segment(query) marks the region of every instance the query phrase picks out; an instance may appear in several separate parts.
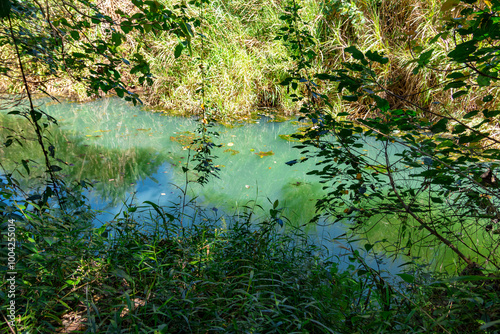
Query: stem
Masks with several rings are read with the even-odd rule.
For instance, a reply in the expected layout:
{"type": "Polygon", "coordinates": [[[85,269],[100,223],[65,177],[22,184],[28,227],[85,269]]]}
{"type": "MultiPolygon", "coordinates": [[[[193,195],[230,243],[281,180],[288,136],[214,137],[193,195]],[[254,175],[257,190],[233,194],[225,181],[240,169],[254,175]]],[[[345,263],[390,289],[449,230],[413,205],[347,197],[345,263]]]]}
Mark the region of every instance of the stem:
{"type": "MultiPolygon", "coordinates": [[[[469,265],[470,265],[474,262],[467,257],[454,245],[447,239],[440,235],[437,231],[415,214],[402,198],[398,191],[393,178],[390,168],[388,168],[387,173],[390,183],[391,187],[399,201],[407,213],[411,215],[418,223],[430,233],[447,246],[469,265]]],[[[386,161],[386,165],[390,165],[389,161],[389,157],[387,151],[387,146],[384,152],[386,161]]]]}
{"type": "Polygon", "coordinates": [[[43,140],[42,132],[40,127],[36,118],[35,108],[33,102],[30,90],[27,81],[19,50],[17,44],[13,30],[10,14],[8,14],[9,27],[11,35],[16,52],[17,57],[20,68],[21,74],[23,79],[23,83],[26,91],[30,106],[30,114],[31,120],[35,130],[37,136],[37,140],[42,150],[45,159],[45,163],[53,185],[53,190],[56,195],[60,207],[64,210],[64,206],[60,198],[57,188],[57,181],[53,171],[52,171],[48,153],[45,147],[43,140]]]}

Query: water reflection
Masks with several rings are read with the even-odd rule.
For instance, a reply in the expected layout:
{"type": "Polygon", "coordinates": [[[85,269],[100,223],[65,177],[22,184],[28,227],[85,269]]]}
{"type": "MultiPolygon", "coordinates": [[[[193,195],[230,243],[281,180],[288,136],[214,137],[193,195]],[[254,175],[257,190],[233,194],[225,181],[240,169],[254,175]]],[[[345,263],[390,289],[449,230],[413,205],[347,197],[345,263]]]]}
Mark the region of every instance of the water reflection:
{"type": "MultiPolygon", "coordinates": [[[[333,254],[338,254],[343,244],[331,241],[346,232],[345,226],[321,221],[325,226],[307,223],[316,215],[315,201],[325,194],[317,177],[305,174],[316,161],[306,164],[286,165],[287,161],[298,158],[298,151],[293,148],[294,143],[284,139],[302,125],[295,122],[268,122],[265,118],[254,124],[232,127],[217,126],[212,129],[220,134],[214,141],[222,146],[214,151],[220,171],[220,178],[211,180],[205,187],[192,182],[185,188],[185,175],[181,169],[187,164],[189,138],[195,136],[196,122],[191,119],[149,112],[133,107],[118,99],[104,99],[84,104],[66,102],[61,104],[46,104],[44,110],[59,121],[59,127],[49,127],[49,137],[59,160],[58,165],[64,169],[60,173],[66,182],[88,180],[94,186],[84,192],[94,209],[104,211],[95,220],[96,224],[101,224],[112,219],[128,205],[141,206],[146,200],[167,207],[181,202],[184,188],[188,199],[196,198],[198,205],[215,208],[230,215],[244,212],[248,206],[260,208],[254,218],[265,217],[277,198],[284,217],[290,220],[293,226],[299,226],[319,242],[327,240],[323,245],[333,254]]],[[[23,147],[11,147],[0,152],[6,170],[22,169],[19,162],[27,157],[32,161],[43,161],[32,130],[13,116],[0,115],[2,124],[29,139],[23,147]]],[[[45,166],[30,162],[31,174],[21,178],[22,186],[35,188],[43,186],[45,166]]],[[[369,142],[364,149],[367,155],[380,155],[380,150],[370,150],[369,142]]]]}
{"type": "MultiPolygon", "coordinates": [[[[188,155],[185,144],[179,138],[193,132],[197,123],[191,119],[147,112],[116,99],[105,99],[85,104],[74,103],[49,104],[44,107],[45,111],[58,120],[60,127],[50,127],[50,140],[56,151],[56,158],[60,159],[59,166],[63,168],[60,175],[66,180],[90,180],[94,187],[86,193],[95,208],[117,212],[124,201],[131,197],[137,202],[149,201],[160,203],[176,200],[177,187],[183,187],[186,179],[181,167],[186,166],[188,155]]],[[[293,133],[300,125],[289,122],[284,123],[268,122],[263,118],[259,123],[230,128],[218,126],[213,129],[221,135],[213,140],[223,145],[214,152],[218,157],[217,161],[221,176],[203,187],[191,182],[187,189],[189,198],[197,197],[200,205],[215,205],[225,212],[235,212],[250,201],[254,201],[265,209],[270,208],[268,199],[280,199],[286,216],[294,222],[306,222],[314,216],[314,201],[323,192],[314,178],[305,175],[308,167],[300,164],[290,167],[284,164],[298,153],[293,150],[293,144],[279,136],[293,133]]],[[[32,161],[43,161],[35,140],[30,140],[22,147],[4,150],[1,154],[8,170],[20,168],[19,161],[29,156],[32,161]]],[[[34,138],[32,130],[13,116],[2,115],[2,123],[29,138],[34,138]]],[[[31,164],[32,173],[21,180],[31,187],[42,184],[44,165],[31,164]]]]}

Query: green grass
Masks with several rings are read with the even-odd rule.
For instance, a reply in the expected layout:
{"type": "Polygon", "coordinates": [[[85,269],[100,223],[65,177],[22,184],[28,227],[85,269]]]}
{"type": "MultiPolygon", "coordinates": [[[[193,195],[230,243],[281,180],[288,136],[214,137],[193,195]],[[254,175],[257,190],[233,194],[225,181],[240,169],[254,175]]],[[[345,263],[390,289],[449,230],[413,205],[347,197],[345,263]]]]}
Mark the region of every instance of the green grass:
{"type": "MultiPolygon", "coordinates": [[[[494,318],[497,307],[488,308],[487,302],[498,300],[498,292],[485,285],[480,292],[477,285],[445,283],[433,287],[427,274],[416,272],[408,274],[414,280],[412,284],[397,283],[385,272],[368,266],[359,250],[349,249],[350,264],[347,269],[339,270],[340,257],[328,257],[321,249],[309,243],[305,235],[291,226],[284,229],[271,217],[250,224],[251,208],[239,216],[229,217],[195,207],[191,216],[180,217],[185,211],[175,202],[170,209],[155,206],[130,207],[100,228],[91,227],[92,212],[76,202],[65,215],[56,209],[40,212],[12,206],[2,213],[16,219],[17,258],[15,327],[18,333],[123,333],[204,333],[208,332],[241,333],[371,333],[378,331],[392,333],[455,332],[453,328],[477,328],[480,322],[494,318]],[[452,314],[446,314],[448,307],[447,301],[454,298],[463,300],[452,314]],[[483,303],[474,302],[471,298],[483,292],[488,296],[483,303]],[[468,314],[468,320],[461,320],[462,314],[468,314]]],[[[6,280],[2,284],[2,314],[7,315],[6,280]]],[[[3,321],[0,330],[6,333],[10,330],[3,321]]],[[[3,188],[2,195],[7,194],[8,188],[3,188]]]]}
{"type": "MultiPolygon", "coordinates": [[[[277,233],[267,221],[259,227],[251,227],[243,217],[231,223],[219,217],[202,217],[207,213],[199,212],[201,223],[182,229],[177,219],[163,221],[159,216],[155,218],[156,225],[144,226],[135,221],[132,208],[121,217],[99,229],[92,228],[81,221],[70,221],[67,216],[55,219],[33,217],[23,224],[19,224],[16,232],[20,243],[17,268],[19,272],[17,305],[20,318],[17,325],[18,330],[53,334],[58,328],[70,326],[63,320],[70,316],[91,332],[120,332],[126,330],[134,332],[152,332],[156,330],[167,333],[219,331],[230,332],[267,332],[272,330],[289,333],[298,329],[302,332],[324,332],[326,328],[332,328],[340,318],[333,299],[318,300],[318,288],[335,291],[335,285],[325,276],[335,268],[322,268],[323,262],[312,254],[317,251],[313,246],[295,247],[297,239],[277,233]]],[[[4,323],[2,331],[7,330],[4,323]]]]}
{"type": "MultiPolygon", "coordinates": [[[[271,109],[287,114],[296,113],[301,107],[290,98],[291,92],[279,84],[295,66],[290,57],[291,51],[286,43],[275,39],[284,23],[279,17],[286,11],[287,1],[268,1],[214,0],[200,9],[188,7],[190,17],[201,18],[201,27],[193,27],[195,35],[192,40],[192,56],[185,49],[178,59],[173,56],[178,40],[167,34],[146,33],[140,36],[130,35],[120,49],[127,54],[139,49],[150,63],[154,79],[153,86],[143,86],[141,97],[146,104],[156,108],[188,114],[199,113],[203,95],[199,92],[203,81],[205,92],[205,105],[212,107],[220,119],[239,117],[249,114],[257,109],[271,109]],[[200,67],[204,68],[203,76],[200,67]]],[[[376,69],[382,84],[401,96],[410,96],[410,101],[428,106],[437,99],[447,106],[451,101],[449,94],[442,94],[431,100],[434,89],[426,90],[437,84],[444,77],[431,69],[423,69],[417,76],[411,73],[415,65],[409,62],[413,59],[408,42],[426,49],[428,40],[436,34],[439,24],[441,3],[437,1],[406,0],[398,2],[366,0],[362,1],[332,0],[322,2],[309,0],[296,1],[302,8],[299,12],[302,21],[298,24],[313,36],[315,45],[310,45],[317,54],[309,74],[328,72],[340,68],[342,62],[351,57],[342,50],[354,44],[362,51],[372,50],[382,52],[390,57],[389,65],[376,69]]],[[[68,78],[63,77],[48,81],[45,89],[57,95],[68,95],[86,98],[81,83],[68,84],[68,78]]],[[[347,107],[356,109],[361,116],[368,111],[361,103],[343,103],[337,96],[334,84],[319,83],[321,92],[329,96],[333,106],[330,111],[335,113],[347,107]]],[[[433,58],[438,64],[450,47],[449,41],[442,40],[433,58]]],[[[131,10],[126,2],[118,2],[102,10],[109,15],[118,18],[113,9],[131,10]]],[[[471,102],[463,98],[448,107],[453,113],[462,110],[471,102]]],[[[123,67],[124,81],[130,85],[140,86],[123,67]]],[[[13,91],[21,89],[15,82],[4,81],[3,85],[13,91]]],[[[105,37],[102,31],[90,31],[90,36],[105,37]]],[[[162,2],[170,9],[176,2],[163,0],[162,2]]],[[[28,72],[36,73],[36,68],[28,68],[28,72]]]]}

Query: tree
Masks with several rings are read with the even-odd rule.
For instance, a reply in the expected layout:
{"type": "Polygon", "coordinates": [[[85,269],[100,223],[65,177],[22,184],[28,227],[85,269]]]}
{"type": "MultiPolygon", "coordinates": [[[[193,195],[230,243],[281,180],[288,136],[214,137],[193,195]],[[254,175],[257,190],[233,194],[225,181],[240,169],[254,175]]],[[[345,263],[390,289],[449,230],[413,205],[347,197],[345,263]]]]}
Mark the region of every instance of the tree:
{"type": "MultiPolygon", "coordinates": [[[[327,212],[338,221],[353,221],[352,229],[358,232],[372,228],[379,221],[394,224],[400,233],[396,251],[411,255],[412,246],[443,245],[455,253],[465,264],[472,265],[476,262],[489,269],[499,269],[499,209],[500,198],[495,172],[500,155],[498,138],[488,130],[488,126],[496,123],[497,110],[475,109],[460,117],[443,108],[438,111],[416,104],[386,88],[378,79],[378,70],[390,63],[387,57],[373,50],[362,52],[354,45],[344,50],[352,56],[352,61],[343,63],[341,68],[325,73],[310,74],[307,65],[314,57],[310,50],[311,39],[298,28],[300,18],[297,5],[293,0],[290,9],[292,15],[282,17],[290,37],[286,42],[297,52],[298,68],[283,84],[294,89],[303,85],[305,94],[296,98],[304,103],[302,109],[313,125],[305,135],[298,137],[304,142],[297,147],[310,157],[319,157],[321,161],[310,174],[320,175],[329,194],[318,202],[317,207],[327,212]],[[372,111],[366,119],[356,119],[348,111],[334,115],[329,112],[330,101],[318,88],[321,81],[337,83],[337,88],[344,101],[351,102],[361,99],[372,111]],[[392,108],[387,96],[405,101],[410,109],[392,108]],[[366,146],[375,146],[381,154],[369,156],[365,151],[366,146]]],[[[447,1],[443,6],[443,12],[455,8],[460,16],[445,21],[441,32],[429,42],[431,46],[440,39],[449,38],[455,46],[440,63],[449,64],[447,79],[441,86],[443,91],[451,90],[454,99],[471,94],[484,95],[482,102],[493,102],[498,81],[500,26],[498,19],[499,1],[484,2],[483,6],[472,0],[447,1]]],[[[415,47],[417,68],[415,74],[421,69],[438,70],[430,60],[434,49],[418,51],[415,47]]]]}
{"type": "MultiPolygon", "coordinates": [[[[127,13],[119,9],[112,13],[106,13],[105,9],[89,1],[17,1],[1,0],[0,5],[0,17],[2,21],[0,36],[3,57],[0,61],[0,74],[3,78],[4,85],[13,92],[24,91],[24,95],[8,95],[3,107],[13,109],[9,113],[23,117],[33,125],[40,148],[43,152],[50,181],[42,195],[42,203],[55,194],[58,199],[60,207],[64,209],[64,203],[59,193],[64,182],[55,175],[62,168],[55,164],[57,152],[46,134],[47,123],[58,123],[55,119],[38,108],[34,99],[34,93],[41,93],[57,100],[46,89],[47,84],[63,75],[71,77],[75,82],[81,82],[86,89],[88,95],[94,97],[113,92],[120,97],[135,104],[141,102],[138,95],[128,88],[133,85],[150,85],[153,80],[149,65],[141,53],[145,46],[139,36],[147,33],[176,35],[180,41],[174,51],[177,58],[185,48],[189,50],[194,27],[199,25],[200,21],[189,16],[186,11],[187,4],[181,3],[168,8],[156,1],[133,0],[127,13]]],[[[5,145],[7,147],[15,143],[22,145],[23,139],[13,134],[6,138],[5,145]]],[[[30,162],[29,158],[20,161],[28,174],[30,162]]],[[[205,1],[190,1],[192,5],[199,6],[205,1]]]]}

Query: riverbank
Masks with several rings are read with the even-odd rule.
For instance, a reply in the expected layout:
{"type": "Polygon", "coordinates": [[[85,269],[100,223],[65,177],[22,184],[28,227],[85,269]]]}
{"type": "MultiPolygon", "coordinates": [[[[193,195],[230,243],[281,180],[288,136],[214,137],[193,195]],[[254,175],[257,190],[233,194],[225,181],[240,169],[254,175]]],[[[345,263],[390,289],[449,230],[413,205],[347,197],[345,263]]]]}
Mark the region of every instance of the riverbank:
{"type": "MultiPolygon", "coordinates": [[[[289,11],[287,2],[273,1],[265,3],[217,0],[204,5],[201,9],[188,6],[186,10],[190,17],[200,20],[199,25],[192,25],[191,55],[186,48],[177,54],[178,37],[165,34],[131,32],[129,37],[116,49],[126,58],[138,51],[150,65],[152,84],[141,83],[129,73],[130,69],[125,63],[118,66],[125,89],[138,95],[147,106],[159,110],[187,115],[200,114],[202,105],[219,119],[246,117],[256,110],[273,110],[282,115],[294,115],[300,110],[300,104],[293,100],[295,94],[302,95],[300,89],[294,91],[280,84],[291,75],[296,65],[291,56],[293,52],[286,40],[275,40],[284,24],[280,17],[289,11]]],[[[411,42],[419,48],[426,49],[426,41],[435,35],[440,16],[438,1],[369,2],[356,4],[346,1],[321,2],[306,0],[300,2],[301,21],[296,23],[313,37],[307,49],[315,54],[307,75],[312,78],[316,73],[330,73],[351,57],[343,50],[354,43],[361,51],[370,50],[390,55],[390,63],[375,69],[380,83],[387,83],[387,89],[400,96],[406,96],[408,100],[406,104],[391,96],[386,96],[394,108],[411,108],[413,102],[440,112],[429,97],[436,92],[435,85],[445,77],[424,68],[414,75],[415,63],[407,43],[411,42]]],[[[32,90],[84,101],[95,97],[86,95],[87,80],[93,76],[84,71],[76,78],[70,73],[52,76],[26,63],[32,90]]],[[[318,90],[329,99],[331,106],[328,111],[334,114],[349,107],[355,117],[364,117],[369,111],[364,102],[350,102],[340,99],[336,91],[336,84],[318,80],[318,90]]],[[[463,112],[474,105],[467,97],[452,100],[447,94],[433,95],[449,111],[463,112]]],[[[23,91],[22,80],[13,80],[17,75],[13,64],[10,77],[4,77],[0,83],[2,90],[12,93],[23,91]]],[[[129,4],[123,1],[101,9],[118,23],[121,17],[114,10],[130,11],[129,4]]],[[[433,56],[438,59],[447,50],[444,42],[433,56]]],[[[88,31],[89,36],[98,37],[104,33],[98,31],[88,31]]],[[[161,2],[169,8],[174,4],[167,1],[161,2]]]]}
{"type": "Polygon", "coordinates": [[[282,223],[272,213],[255,224],[250,224],[248,218],[253,214],[262,215],[252,211],[231,218],[220,216],[216,211],[194,208],[195,215],[186,216],[180,202],[176,214],[166,214],[160,206],[128,207],[111,221],[99,228],[90,227],[88,219],[93,213],[64,215],[54,209],[39,214],[29,221],[16,223],[16,257],[15,320],[9,328],[4,321],[0,328],[4,332],[62,333],[136,331],[147,333],[205,333],[209,331],[228,333],[250,332],[303,333],[372,333],[377,330],[386,333],[432,332],[439,333],[494,333],[487,330],[481,331],[478,326],[494,319],[500,310],[488,302],[498,290],[493,283],[437,280],[417,271],[400,275],[402,284],[395,286],[388,273],[368,267],[357,251],[349,250],[346,254],[352,264],[345,272],[338,269],[339,256],[330,257],[321,249],[309,243],[300,230],[283,234],[282,223]],[[150,217],[147,223],[140,223],[135,219],[143,214],[150,217]],[[195,216],[202,217],[203,223],[191,224],[195,216]],[[473,299],[481,294],[485,302],[479,303],[473,299]],[[461,302],[448,304],[456,299],[461,302]]]}

